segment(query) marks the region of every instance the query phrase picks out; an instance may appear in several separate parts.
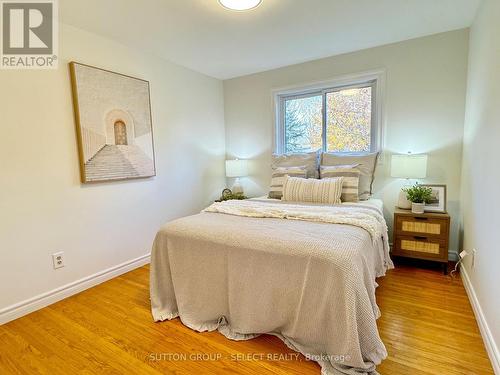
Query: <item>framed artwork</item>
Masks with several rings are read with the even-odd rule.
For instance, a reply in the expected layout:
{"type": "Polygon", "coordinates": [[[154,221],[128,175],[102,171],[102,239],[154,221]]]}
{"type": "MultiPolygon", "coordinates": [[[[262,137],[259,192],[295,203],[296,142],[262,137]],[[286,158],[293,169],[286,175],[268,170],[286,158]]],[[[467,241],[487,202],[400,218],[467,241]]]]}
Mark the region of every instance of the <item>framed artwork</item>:
{"type": "Polygon", "coordinates": [[[81,181],[84,183],[121,180],[151,177],[156,175],[152,126],[149,82],[144,80],[75,62],[70,62],[70,70],[80,164],[81,181]]]}
{"type": "Polygon", "coordinates": [[[422,186],[430,187],[432,190],[432,195],[431,202],[425,205],[424,209],[427,212],[446,213],[446,185],[442,185],[422,184],[422,186]]]}

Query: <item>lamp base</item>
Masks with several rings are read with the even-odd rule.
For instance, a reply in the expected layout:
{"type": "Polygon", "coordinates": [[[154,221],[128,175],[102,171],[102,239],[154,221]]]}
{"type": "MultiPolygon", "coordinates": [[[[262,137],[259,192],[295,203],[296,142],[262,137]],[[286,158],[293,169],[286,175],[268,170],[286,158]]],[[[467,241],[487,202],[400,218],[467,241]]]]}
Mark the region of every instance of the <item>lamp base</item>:
{"type": "Polygon", "coordinates": [[[240,193],[243,194],[243,188],[240,182],[240,178],[236,178],[236,179],[231,189],[233,193],[238,194],[240,193]]]}
{"type": "Polygon", "coordinates": [[[397,206],[398,208],[403,209],[410,210],[412,206],[410,201],[406,198],[406,193],[402,190],[400,190],[399,195],[397,206]]]}

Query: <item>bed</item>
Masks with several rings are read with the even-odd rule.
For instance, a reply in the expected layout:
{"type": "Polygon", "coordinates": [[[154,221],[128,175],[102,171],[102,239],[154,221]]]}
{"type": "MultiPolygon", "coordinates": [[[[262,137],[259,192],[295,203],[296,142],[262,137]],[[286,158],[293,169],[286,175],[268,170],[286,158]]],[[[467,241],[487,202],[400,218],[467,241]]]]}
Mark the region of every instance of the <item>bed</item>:
{"type": "Polygon", "coordinates": [[[276,335],[291,348],[318,362],[324,375],[351,374],[377,374],[376,366],[388,355],[376,327],[376,319],[381,315],[375,300],[376,279],[393,267],[389,254],[386,224],[382,214],[382,201],[373,199],[358,203],[348,203],[332,206],[292,203],[271,199],[259,198],[250,200],[215,203],[199,214],[172,221],[161,228],[155,239],[152,252],[150,285],[152,313],[155,321],[162,321],[179,317],[185,325],[200,332],[218,330],[229,339],[238,340],[250,339],[262,334],[276,335]]]}

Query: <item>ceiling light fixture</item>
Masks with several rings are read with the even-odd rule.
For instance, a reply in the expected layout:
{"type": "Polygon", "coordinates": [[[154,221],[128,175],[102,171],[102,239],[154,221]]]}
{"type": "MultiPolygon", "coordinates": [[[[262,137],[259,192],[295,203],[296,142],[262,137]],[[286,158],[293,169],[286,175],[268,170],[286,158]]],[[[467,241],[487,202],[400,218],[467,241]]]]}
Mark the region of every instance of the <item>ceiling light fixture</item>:
{"type": "Polygon", "coordinates": [[[225,8],[232,10],[241,11],[253,9],[260,5],[262,1],[263,0],[218,0],[221,5],[225,8]]]}

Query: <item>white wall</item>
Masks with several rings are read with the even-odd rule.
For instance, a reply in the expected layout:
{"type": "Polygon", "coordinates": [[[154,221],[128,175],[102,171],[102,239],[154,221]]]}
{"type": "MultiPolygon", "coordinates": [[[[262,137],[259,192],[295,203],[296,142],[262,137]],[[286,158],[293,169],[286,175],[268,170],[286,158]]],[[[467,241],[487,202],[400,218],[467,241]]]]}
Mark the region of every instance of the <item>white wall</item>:
{"type": "Polygon", "coordinates": [[[478,316],[479,320],[484,319],[483,335],[490,333],[490,342],[486,341],[492,359],[498,374],[500,374],[500,355],[498,349],[500,345],[500,297],[499,293],[500,279],[500,252],[498,236],[500,227],[500,202],[498,198],[500,189],[500,173],[498,152],[500,139],[500,22],[500,2],[496,0],[485,0],[479,10],[471,30],[470,44],[468,83],[464,142],[462,187],[464,248],[469,250],[478,249],[472,266],[472,258],[465,258],[466,270],[483,316],[478,316]]]}
{"type": "MultiPolygon", "coordinates": [[[[273,130],[273,107],[271,93],[273,89],[331,79],[339,76],[382,68],[386,70],[385,117],[385,149],[388,153],[423,152],[429,154],[428,176],[427,183],[439,183],[448,185],[448,210],[452,216],[452,228],[450,249],[456,251],[459,247],[458,241],[460,181],[468,47],[468,30],[459,30],[314,61],[224,81],[226,132],[226,149],[229,156],[253,159],[254,174],[243,181],[249,195],[261,195],[267,193],[270,176],[273,130]]],[[[400,187],[404,181],[388,178],[390,169],[389,157],[384,164],[378,166],[375,183],[375,196],[384,199],[386,216],[390,223],[400,187]]]]}
{"type": "Polygon", "coordinates": [[[223,89],[222,82],[75,28],[61,25],[59,70],[53,71],[0,71],[0,310],[19,302],[150,252],[155,233],[162,224],[173,218],[197,212],[219,193],[224,184],[224,134],[223,89]],[[80,181],[68,64],[72,60],[150,80],[157,174],[155,178],[121,182],[81,185],[80,181]],[[53,271],[51,253],[65,251],[66,267],[53,271]]]}

